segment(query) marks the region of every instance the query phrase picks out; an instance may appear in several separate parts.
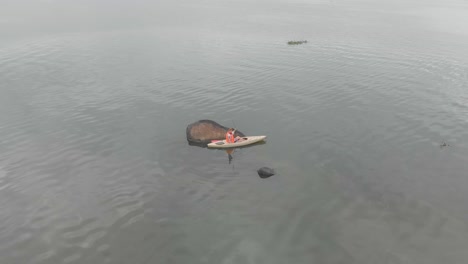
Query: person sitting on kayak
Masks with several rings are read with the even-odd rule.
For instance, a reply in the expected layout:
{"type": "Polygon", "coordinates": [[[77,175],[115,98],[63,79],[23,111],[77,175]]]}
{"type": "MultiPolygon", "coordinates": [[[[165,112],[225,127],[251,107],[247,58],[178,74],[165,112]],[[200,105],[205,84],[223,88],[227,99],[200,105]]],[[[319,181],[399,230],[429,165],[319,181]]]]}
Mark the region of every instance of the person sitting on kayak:
{"type": "Polygon", "coordinates": [[[226,134],[226,142],[229,143],[234,143],[235,141],[234,135],[235,131],[233,128],[229,128],[226,134]]]}
{"type": "Polygon", "coordinates": [[[236,129],[232,128],[229,128],[226,134],[226,142],[229,143],[234,143],[240,141],[242,141],[242,138],[238,137],[240,136],[235,137],[235,133],[236,129]]]}

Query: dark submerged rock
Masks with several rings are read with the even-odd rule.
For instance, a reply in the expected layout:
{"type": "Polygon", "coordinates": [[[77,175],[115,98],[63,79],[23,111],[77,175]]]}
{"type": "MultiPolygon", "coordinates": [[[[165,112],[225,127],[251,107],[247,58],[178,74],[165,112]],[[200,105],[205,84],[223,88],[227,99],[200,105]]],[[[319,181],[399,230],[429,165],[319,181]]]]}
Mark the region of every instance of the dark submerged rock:
{"type": "MultiPolygon", "coordinates": [[[[225,139],[226,132],[230,128],[221,125],[215,121],[209,120],[200,120],[188,125],[186,129],[186,134],[187,140],[190,145],[205,145],[211,142],[211,140],[220,140],[225,139]]],[[[245,137],[245,136],[241,131],[236,131],[235,136],[245,137]]]]}
{"type": "Polygon", "coordinates": [[[261,179],[262,178],[267,178],[273,176],[275,173],[276,172],[272,169],[267,167],[263,167],[259,169],[258,168],[257,172],[261,179]]]}

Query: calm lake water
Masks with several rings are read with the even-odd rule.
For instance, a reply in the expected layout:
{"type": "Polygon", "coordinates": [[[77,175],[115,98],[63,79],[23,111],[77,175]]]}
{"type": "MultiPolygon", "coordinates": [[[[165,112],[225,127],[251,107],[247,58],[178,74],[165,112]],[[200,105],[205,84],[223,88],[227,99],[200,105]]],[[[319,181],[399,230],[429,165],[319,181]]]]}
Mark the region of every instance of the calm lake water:
{"type": "Polygon", "coordinates": [[[3,1],[0,16],[0,264],[33,263],[214,263],[218,264],[265,263],[415,264],[468,263],[468,1],[437,1],[306,0],[240,1],[58,1],[3,1]],[[185,126],[200,119],[211,119],[251,135],[268,134],[267,144],[236,150],[230,165],[225,151],[189,146],[185,138],[185,126]],[[261,180],[255,171],[264,165],[276,169],[277,175],[261,180]],[[308,40],[307,45],[287,45],[288,40],[308,40]]]}

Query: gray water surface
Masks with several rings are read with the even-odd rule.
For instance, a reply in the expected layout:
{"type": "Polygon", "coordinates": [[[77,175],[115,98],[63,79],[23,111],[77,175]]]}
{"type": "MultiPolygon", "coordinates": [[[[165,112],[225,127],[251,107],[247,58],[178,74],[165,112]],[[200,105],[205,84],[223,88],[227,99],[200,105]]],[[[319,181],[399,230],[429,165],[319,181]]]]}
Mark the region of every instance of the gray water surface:
{"type": "Polygon", "coordinates": [[[275,0],[269,1],[67,1],[3,1],[0,16],[0,263],[219,263],[223,264],[260,263],[421,264],[466,263],[468,256],[468,5],[466,1],[275,0]],[[211,119],[251,135],[268,134],[267,144],[235,150],[231,165],[226,152],[187,145],[185,126],[200,119],[211,119]],[[262,166],[274,167],[278,175],[261,180],[255,171],[262,166]],[[309,40],[305,45],[286,45],[289,40],[309,40]]]}

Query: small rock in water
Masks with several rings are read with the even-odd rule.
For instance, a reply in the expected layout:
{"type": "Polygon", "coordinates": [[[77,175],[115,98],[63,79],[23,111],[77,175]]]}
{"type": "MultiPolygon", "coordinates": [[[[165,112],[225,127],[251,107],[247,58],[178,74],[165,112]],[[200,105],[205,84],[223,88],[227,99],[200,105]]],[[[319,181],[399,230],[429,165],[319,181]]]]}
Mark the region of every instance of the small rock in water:
{"type": "Polygon", "coordinates": [[[275,173],[276,172],[272,169],[267,167],[263,167],[259,169],[258,168],[257,172],[261,179],[262,178],[267,178],[273,176],[275,173]]]}

